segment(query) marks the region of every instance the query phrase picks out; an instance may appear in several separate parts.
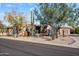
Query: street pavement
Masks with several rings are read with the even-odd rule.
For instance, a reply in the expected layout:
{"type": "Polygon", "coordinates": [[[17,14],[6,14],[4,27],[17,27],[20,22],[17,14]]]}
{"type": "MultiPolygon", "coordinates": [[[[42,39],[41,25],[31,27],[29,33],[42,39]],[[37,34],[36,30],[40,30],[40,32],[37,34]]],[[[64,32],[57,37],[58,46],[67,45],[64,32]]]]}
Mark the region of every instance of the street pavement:
{"type": "Polygon", "coordinates": [[[79,56],[79,48],[73,48],[61,46],[51,45],[39,43],[30,42],[15,40],[10,40],[2,38],[0,38],[0,56],[79,56]]]}

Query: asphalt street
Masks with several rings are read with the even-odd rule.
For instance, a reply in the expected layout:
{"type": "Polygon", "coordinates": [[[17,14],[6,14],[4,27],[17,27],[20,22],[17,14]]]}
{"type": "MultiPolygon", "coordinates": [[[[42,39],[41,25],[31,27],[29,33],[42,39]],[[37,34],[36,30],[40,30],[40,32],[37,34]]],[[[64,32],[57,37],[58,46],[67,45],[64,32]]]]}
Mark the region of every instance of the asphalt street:
{"type": "Polygon", "coordinates": [[[17,41],[20,39],[16,40],[12,40],[8,39],[10,40],[1,38],[0,41],[0,56],[79,56],[79,49],[75,48],[66,47],[60,46],[51,45],[36,43],[29,42],[21,41],[17,41]]]}

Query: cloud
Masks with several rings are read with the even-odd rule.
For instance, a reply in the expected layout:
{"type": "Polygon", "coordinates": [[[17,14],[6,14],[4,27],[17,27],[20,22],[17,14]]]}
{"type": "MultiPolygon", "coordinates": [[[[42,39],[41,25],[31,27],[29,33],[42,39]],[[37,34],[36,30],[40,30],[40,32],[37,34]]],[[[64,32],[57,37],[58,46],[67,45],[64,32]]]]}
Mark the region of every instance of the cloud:
{"type": "Polygon", "coordinates": [[[0,5],[0,10],[1,8],[1,3],[0,5]]]}
{"type": "Polygon", "coordinates": [[[31,11],[35,9],[36,8],[38,7],[35,5],[31,7],[30,10],[31,11]]]}
{"type": "Polygon", "coordinates": [[[7,26],[11,25],[7,22],[9,21],[4,20],[4,15],[6,15],[2,12],[0,12],[0,22],[1,20],[3,24],[7,26]]]}
{"type": "Polygon", "coordinates": [[[31,10],[30,11],[34,10],[34,7],[33,7],[29,9],[31,10]]]}
{"type": "Polygon", "coordinates": [[[29,7],[30,6],[36,5],[33,3],[28,3],[29,7]]]}
{"type": "Polygon", "coordinates": [[[1,8],[1,3],[0,6],[1,8]]]}
{"type": "Polygon", "coordinates": [[[6,7],[12,7],[14,5],[12,4],[5,4],[6,7]]]}
{"type": "Polygon", "coordinates": [[[29,25],[31,22],[31,15],[32,14],[28,13],[26,15],[26,21],[29,25]]]}
{"type": "Polygon", "coordinates": [[[2,12],[0,12],[0,20],[2,21],[4,17],[4,13],[2,12]]]}

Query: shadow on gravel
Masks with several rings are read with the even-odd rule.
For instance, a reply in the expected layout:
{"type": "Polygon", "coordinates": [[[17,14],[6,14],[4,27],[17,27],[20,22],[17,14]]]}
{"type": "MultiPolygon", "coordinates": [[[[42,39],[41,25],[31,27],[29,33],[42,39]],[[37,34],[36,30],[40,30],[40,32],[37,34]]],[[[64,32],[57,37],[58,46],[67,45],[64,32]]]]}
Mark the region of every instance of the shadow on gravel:
{"type": "Polygon", "coordinates": [[[74,44],[76,41],[72,38],[71,37],[72,41],[73,42],[68,43],[68,45],[74,44]]]}
{"type": "MultiPolygon", "coordinates": [[[[79,49],[75,48],[66,47],[62,46],[50,45],[38,43],[28,42],[23,41],[19,41],[19,39],[17,40],[4,39],[6,38],[2,39],[4,38],[0,38],[0,45],[10,49],[13,49],[20,52],[25,53],[23,54],[29,54],[29,56],[78,56],[79,54],[79,49]]],[[[19,56],[17,53],[13,56],[19,56]]],[[[16,52],[14,51],[13,51],[14,53],[16,52]]],[[[10,56],[12,56],[11,53],[10,56]]],[[[1,49],[1,48],[0,47],[0,49],[1,49]]],[[[4,56],[4,55],[3,54],[3,56],[4,56]]],[[[28,55],[26,55],[26,56],[27,56],[28,55]]]]}

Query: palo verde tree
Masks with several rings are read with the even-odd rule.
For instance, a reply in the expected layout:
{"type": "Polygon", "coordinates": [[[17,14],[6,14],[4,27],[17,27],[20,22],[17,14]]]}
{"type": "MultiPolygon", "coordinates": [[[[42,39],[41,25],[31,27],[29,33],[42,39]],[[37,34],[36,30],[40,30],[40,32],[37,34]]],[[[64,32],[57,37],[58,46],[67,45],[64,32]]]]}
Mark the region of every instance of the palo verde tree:
{"type": "MultiPolygon", "coordinates": [[[[25,15],[24,17],[23,13],[18,13],[15,11],[10,11],[5,13],[4,19],[8,21],[12,27],[14,27],[18,28],[17,30],[17,32],[19,28],[20,29],[22,27],[25,20],[25,15]]],[[[8,32],[9,34],[9,31],[8,32]]]]}
{"type": "Polygon", "coordinates": [[[61,3],[41,3],[37,5],[38,7],[39,8],[35,9],[35,15],[37,16],[37,20],[40,20],[41,24],[46,24],[51,26],[52,28],[52,36],[51,36],[53,40],[55,36],[56,37],[57,37],[57,33],[61,25],[72,15],[71,10],[72,12],[72,8],[69,6],[67,5],[69,4],[61,3]]]}
{"type": "Polygon", "coordinates": [[[67,21],[66,19],[66,21],[68,25],[73,27],[74,28],[78,25],[78,21],[77,21],[79,18],[79,7],[77,6],[75,5],[77,4],[72,4],[71,2],[70,7],[72,8],[72,12],[71,10],[72,14],[68,19],[67,21]]]}
{"type": "Polygon", "coordinates": [[[4,18],[6,20],[10,23],[10,25],[14,26],[18,26],[19,28],[22,27],[23,23],[25,20],[25,15],[24,17],[23,13],[17,13],[16,11],[12,11],[10,12],[6,12],[4,18]]]}
{"type": "Polygon", "coordinates": [[[3,35],[4,30],[4,26],[1,20],[0,23],[0,31],[3,35]]]}

